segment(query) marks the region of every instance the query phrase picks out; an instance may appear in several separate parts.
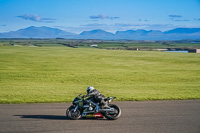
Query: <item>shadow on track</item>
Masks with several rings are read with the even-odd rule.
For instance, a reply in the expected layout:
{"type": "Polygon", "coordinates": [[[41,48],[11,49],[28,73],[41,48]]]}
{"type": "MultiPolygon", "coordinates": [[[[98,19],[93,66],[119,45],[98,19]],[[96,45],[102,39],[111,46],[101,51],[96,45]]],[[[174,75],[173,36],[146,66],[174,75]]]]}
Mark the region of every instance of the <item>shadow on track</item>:
{"type": "MultiPolygon", "coordinates": [[[[14,115],[12,116],[17,116],[21,118],[36,119],[41,119],[56,120],[73,120],[71,119],[66,116],[51,115],[14,115]]],[[[82,119],[78,119],[81,120],[107,120],[103,118],[80,118],[82,119]]]]}
{"type": "Polygon", "coordinates": [[[37,119],[43,119],[56,120],[70,120],[67,116],[63,116],[53,115],[13,115],[15,116],[19,116],[20,118],[24,118],[37,119]]]}

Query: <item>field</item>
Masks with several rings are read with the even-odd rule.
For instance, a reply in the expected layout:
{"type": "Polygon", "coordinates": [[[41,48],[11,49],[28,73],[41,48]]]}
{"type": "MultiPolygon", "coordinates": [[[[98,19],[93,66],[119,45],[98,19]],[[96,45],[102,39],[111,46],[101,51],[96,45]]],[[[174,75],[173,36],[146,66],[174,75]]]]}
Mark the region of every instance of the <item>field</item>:
{"type": "Polygon", "coordinates": [[[200,54],[188,53],[174,53],[151,51],[139,51],[117,50],[94,49],[86,48],[54,47],[47,47],[9,46],[0,46],[0,103],[31,103],[54,102],[68,102],[72,101],[74,97],[80,93],[86,93],[86,88],[89,86],[93,86],[96,88],[106,96],[116,96],[118,101],[126,100],[130,101],[135,100],[154,100],[177,99],[200,99],[200,54]]]}
{"type": "Polygon", "coordinates": [[[173,49],[180,50],[186,50],[200,48],[200,40],[192,40],[172,41],[146,41],[126,40],[77,40],[59,39],[0,39],[0,46],[23,46],[42,47],[64,47],[83,48],[96,48],[100,49],[127,50],[136,50],[136,49],[148,51],[154,51],[157,49],[162,49],[175,50],[173,49]],[[95,47],[90,46],[95,44],[95,47]]]}

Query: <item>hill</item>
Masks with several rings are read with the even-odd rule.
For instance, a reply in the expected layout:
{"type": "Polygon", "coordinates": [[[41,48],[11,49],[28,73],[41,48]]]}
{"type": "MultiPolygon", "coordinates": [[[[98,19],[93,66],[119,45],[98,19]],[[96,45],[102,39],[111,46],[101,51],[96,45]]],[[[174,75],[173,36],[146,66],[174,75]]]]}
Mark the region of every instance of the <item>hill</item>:
{"type": "Polygon", "coordinates": [[[81,39],[106,39],[104,40],[109,39],[114,39],[115,37],[115,35],[109,32],[103,31],[105,30],[98,29],[97,30],[87,31],[82,32],[79,37],[81,39]]]}
{"type": "Polygon", "coordinates": [[[32,26],[24,29],[22,29],[15,31],[13,31],[5,33],[0,33],[0,37],[3,38],[55,38],[59,37],[64,38],[73,38],[77,35],[76,34],[68,32],[55,28],[45,27],[46,26],[40,27],[36,27],[32,26]]]}
{"type": "Polygon", "coordinates": [[[196,33],[200,32],[200,28],[178,28],[174,29],[164,32],[166,34],[171,34],[176,33],[181,34],[185,33],[186,34],[196,33]]]}
{"type": "Polygon", "coordinates": [[[46,26],[40,27],[36,27],[32,26],[27,28],[18,30],[4,33],[0,33],[0,38],[56,38],[75,39],[93,39],[112,40],[124,39],[131,40],[174,40],[193,39],[200,39],[200,28],[178,28],[163,32],[158,30],[148,30],[150,31],[139,29],[141,30],[137,30],[117,31],[115,34],[99,29],[88,31],[84,31],[80,34],[76,34],[68,32],[56,28],[44,27],[46,26]]]}

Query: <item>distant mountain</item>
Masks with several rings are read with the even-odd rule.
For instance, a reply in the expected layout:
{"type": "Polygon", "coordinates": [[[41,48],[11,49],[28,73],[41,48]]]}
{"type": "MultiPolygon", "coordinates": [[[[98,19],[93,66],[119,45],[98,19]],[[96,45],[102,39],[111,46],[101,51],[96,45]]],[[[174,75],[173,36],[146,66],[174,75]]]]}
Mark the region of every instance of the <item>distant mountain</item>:
{"type": "Polygon", "coordinates": [[[182,33],[189,34],[199,32],[200,32],[200,28],[178,28],[174,29],[164,32],[166,34],[173,34],[171,33],[184,34],[182,33]]]}
{"type": "Polygon", "coordinates": [[[22,29],[15,31],[13,31],[5,33],[0,33],[0,37],[3,38],[55,38],[59,37],[64,38],[72,38],[77,35],[76,34],[68,32],[66,32],[62,30],[55,28],[51,28],[43,26],[44,27],[36,27],[32,26],[24,29],[22,29]]]}
{"type": "Polygon", "coordinates": [[[116,39],[122,39],[139,40],[175,40],[192,39],[200,39],[200,28],[178,28],[164,32],[157,30],[152,30],[148,31],[144,30],[133,30],[121,31],[117,31],[115,35],[116,39]]]}
{"type": "Polygon", "coordinates": [[[150,31],[139,29],[141,30],[136,30],[118,31],[114,34],[100,29],[89,31],[85,31],[78,35],[73,33],[67,32],[56,28],[44,27],[46,26],[40,27],[36,27],[32,26],[27,28],[9,32],[4,33],[0,33],[0,38],[57,38],[76,39],[94,39],[113,40],[118,39],[137,40],[174,40],[193,39],[200,39],[200,28],[178,28],[163,32],[158,30],[148,30],[150,31]]]}
{"type": "Polygon", "coordinates": [[[82,32],[79,37],[79,38],[84,39],[114,39],[115,37],[115,35],[109,32],[103,31],[105,30],[98,29],[97,30],[87,31],[82,32]]]}
{"type": "Polygon", "coordinates": [[[164,34],[160,31],[152,30],[148,31],[144,30],[135,30],[137,31],[133,30],[128,30],[126,31],[117,31],[116,34],[115,33],[117,39],[127,39],[142,40],[152,40],[152,37],[156,38],[161,35],[164,34]]]}
{"type": "Polygon", "coordinates": [[[118,38],[122,38],[126,39],[133,38],[136,31],[132,30],[129,30],[125,31],[117,31],[115,34],[116,37],[118,38]]]}

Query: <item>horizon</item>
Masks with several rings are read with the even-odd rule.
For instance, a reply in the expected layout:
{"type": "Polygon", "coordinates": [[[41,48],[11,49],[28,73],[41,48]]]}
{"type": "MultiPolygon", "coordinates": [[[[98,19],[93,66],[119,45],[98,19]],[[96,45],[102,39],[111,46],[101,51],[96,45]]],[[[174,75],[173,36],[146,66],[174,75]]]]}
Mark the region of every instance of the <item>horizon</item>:
{"type": "Polygon", "coordinates": [[[52,28],[57,28],[64,31],[79,34],[85,31],[89,31],[97,29],[100,29],[114,34],[118,31],[137,30],[141,29],[146,31],[155,30],[166,31],[177,28],[200,28],[200,0],[161,0],[163,1],[154,0],[110,0],[58,0],[60,1],[52,0],[0,0],[0,14],[1,12],[0,21],[0,33],[15,31],[26,28],[31,26],[40,27],[44,26],[52,28]]]}
{"type": "MultiPolygon", "coordinates": [[[[130,29],[126,30],[120,30],[122,31],[119,30],[113,33],[102,29],[92,29],[94,30],[82,31],[81,33],[77,33],[69,32],[70,33],[76,34],[79,35],[84,32],[88,32],[98,30],[100,30],[114,34],[118,33],[117,32],[132,31],[144,30],[145,31],[161,31],[159,30],[147,30],[143,29],[129,30],[130,29]]],[[[44,27],[49,28],[56,29],[64,31],[63,29],[55,28],[46,26],[42,26],[36,27],[38,26],[31,26],[21,29],[16,30],[16,31],[21,30],[23,30],[31,27],[40,28],[44,27]]],[[[181,29],[186,27],[177,27],[179,28],[170,29],[170,30],[162,31],[160,32],[165,32],[176,29],[181,29]]],[[[1,33],[9,33],[7,32],[0,32],[1,33]]],[[[11,32],[16,32],[14,31],[8,31],[11,32]]],[[[192,28],[187,28],[190,29],[192,28]]],[[[67,32],[69,31],[65,31],[66,32],[67,32]]]]}

